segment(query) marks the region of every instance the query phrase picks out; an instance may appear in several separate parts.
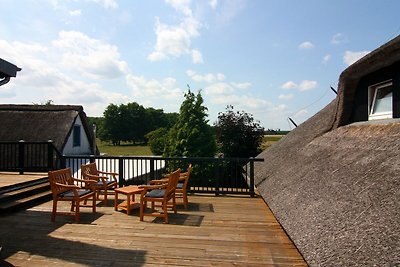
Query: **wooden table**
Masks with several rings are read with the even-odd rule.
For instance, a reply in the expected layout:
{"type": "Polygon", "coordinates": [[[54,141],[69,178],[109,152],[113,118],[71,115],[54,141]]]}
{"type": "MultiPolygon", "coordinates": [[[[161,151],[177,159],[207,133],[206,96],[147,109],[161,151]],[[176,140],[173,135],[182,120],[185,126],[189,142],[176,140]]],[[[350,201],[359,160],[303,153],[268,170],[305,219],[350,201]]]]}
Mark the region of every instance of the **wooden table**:
{"type": "Polygon", "coordinates": [[[115,210],[121,209],[126,210],[128,215],[130,214],[131,209],[138,208],[140,207],[140,202],[135,202],[135,194],[140,194],[144,190],[138,186],[134,185],[123,187],[122,187],[114,189],[115,193],[115,197],[114,204],[115,210]],[[126,195],[127,200],[119,204],[118,203],[118,194],[122,194],[126,195]]]}

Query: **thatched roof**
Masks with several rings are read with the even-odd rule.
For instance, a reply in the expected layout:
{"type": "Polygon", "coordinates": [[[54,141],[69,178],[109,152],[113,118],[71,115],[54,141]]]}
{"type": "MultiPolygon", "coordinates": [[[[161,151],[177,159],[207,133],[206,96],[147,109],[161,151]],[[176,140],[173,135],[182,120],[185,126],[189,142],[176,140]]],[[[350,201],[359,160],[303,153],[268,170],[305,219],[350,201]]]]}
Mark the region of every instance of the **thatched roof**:
{"type": "Polygon", "coordinates": [[[80,116],[84,128],[89,140],[92,140],[92,134],[87,123],[87,119],[82,106],[58,105],[0,105],[0,141],[17,141],[21,140],[30,141],[45,141],[52,140],[56,148],[57,148],[61,153],[65,145],[71,132],[76,119],[80,116]]]}
{"type": "Polygon", "coordinates": [[[400,123],[398,119],[347,124],[353,104],[355,92],[358,82],[364,76],[400,61],[400,36],[374,51],[345,70],[340,76],[338,97],[322,110],[294,130],[270,148],[258,156],[264,158],[264,163],[257,163],[255,172],[257,188],[283,227],[311,266],[393,266],[400,263],[400,228],[398,224],[400,220],[400,123]]]}

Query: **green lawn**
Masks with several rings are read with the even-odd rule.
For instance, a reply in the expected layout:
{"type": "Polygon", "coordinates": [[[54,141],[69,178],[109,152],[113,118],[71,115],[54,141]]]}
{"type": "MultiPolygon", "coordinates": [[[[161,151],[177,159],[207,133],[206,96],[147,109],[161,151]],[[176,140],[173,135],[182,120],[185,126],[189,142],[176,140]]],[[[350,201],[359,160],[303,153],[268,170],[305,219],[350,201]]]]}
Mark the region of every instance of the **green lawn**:
{"type": "MultiPolygon", "coordinates": [[[[148,156],[153,155],[149,147],[150,146],[139,145],[127,144],[123,144],[119,146],[114,146],[108,143],[97,140],[97,145],[100,151],[100,153],[111,156],[117,156],[121,155],[126,156],[148,156]]],[[[264,138],[262,148],[264,150],[269,147],[274,143],[280,140],[284,135],[265,135],[264,138]]]]}
{"type": "Polygon", "coordinates": [[[281,139],[284,135],[265,135],[263,140],[262,149],[264,150],[271,146],[273,144],[281,139]]]}
{"type": "Polygon", "coordinates": [[[97,140],[97,146],[100,152],[110,156],[121,156],[119,155],[128,156],[146,156],[153,155],[149,147],[147,146],[140,145],[126,144],[122,144],[119,146],[114,146],[108,143],[97,140]]]}

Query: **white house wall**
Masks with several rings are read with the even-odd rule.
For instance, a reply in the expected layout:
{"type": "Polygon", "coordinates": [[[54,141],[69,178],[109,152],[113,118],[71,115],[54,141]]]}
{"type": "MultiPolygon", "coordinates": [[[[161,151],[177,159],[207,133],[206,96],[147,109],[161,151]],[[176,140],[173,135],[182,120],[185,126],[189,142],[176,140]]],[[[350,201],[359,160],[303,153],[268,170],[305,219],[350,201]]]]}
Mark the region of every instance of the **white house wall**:
{"type": "Polygon", "coordinates": [[[90,155],[91,153],[91,149],[89,140],[87,136],[80,117],[79,115],[76,120],[74,125],[78,125],[81,126],[81,144],[82,145],[73,147],[73,129],[64,148],[63,153],[63,154],[68,155],[90,155]]]}

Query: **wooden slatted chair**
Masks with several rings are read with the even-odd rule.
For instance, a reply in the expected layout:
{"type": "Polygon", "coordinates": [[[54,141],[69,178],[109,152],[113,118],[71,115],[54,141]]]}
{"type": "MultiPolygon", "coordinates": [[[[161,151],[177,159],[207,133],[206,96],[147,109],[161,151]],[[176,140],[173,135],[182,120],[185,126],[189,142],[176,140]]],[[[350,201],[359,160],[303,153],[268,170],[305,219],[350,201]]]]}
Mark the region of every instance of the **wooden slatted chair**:
{"type": "Polygon", "coordinates": [[[118,175],[117,173],[101,171],[97,169],[96,163],[88,163],[90,164],[85,164],[81,165],[81,175],[82,179],[87,180],[94,180],[98,181],[93,185],[96,189],[97,195],[97,199],[100,200],[100,195],[102,191],[104,196],[103,198],[103,202],[105,206],[107,203],[108,190],[110,189],[114,189],[118,187],[118,182],[116,176],[118,175]]]}
{"type": "Polygon", "coordinates": [[[140,220],[143,221],[143,216],[148,216],[163,217],[165,223],[168,223],[168,208],[171,207],[175,214],[176,212],[177,214],[175,195],[176,188],[179,180],[180,168],[170,174],[166,182],[150,185],[139,186],[144,189],[141,194],[141,198],[140,215],[140,220]],[[151,202],[151,213],[144,213],[147,208],[147,202],[151,202]],[[155,203],[160,203],[162,208],[159,212],[155,211],[155,203]],[[173,201],[171,205],[169,205],[169,201],[173,201]]]}
{"type": "Polygon", "coordinates": [[[182,198],[182,202],[176,204],[183,204],[184,208],[187,209],[188,201],[187,192],[188,184],[190,176],[192,169],[192,164],[189,164],[187,171],[188,172],[180,173],[179,181],[176,190],[177,196],[175,197],[180,198],[182,198]]]}
{"type": "MultiPolygon", "coordinates": [[[[182,201],[180,202],[175,203],[178,205],[182,204],[183,205],[185,209],[187,209],[188,201],[187,191],[188,185],[189,180],[192,169],[192,164],[189,164],[189,165],[186,172],[181,172],[180,175],[176,190],[176,198],[180,199],[181,197],[182,201]]],[[[148,183],[151,185],[166,183],[168,180],[168,178],[162,178],[164,179],[156,180],[152,180],[148,183]]]]}
{"type": "Polygon", "coordinates": [[[61,170],[51,171],[48,172],[48,176],[50,184],[53,197],[53,204],[51,220],[54,222],[57,214],[62,215],[70,215],[75,216],[75,220],[77,223],[80,219],[80,207],[91,207],[94,214],[96,211],[96,195],[94,191],[89,189],[83,189],[75,184],[78,183],[86,183],[88,188],[90,188],[90,184],[94,183],[97,181],[89,180],[83,181],[83,180],[72,177],[70,168],[62,169],[61,170]],[[57,212],[57,205],[58,201],[71,201],[71,212],[57,212]],[[86,202],[90,199],[92,199],[92,204],[87,206],[86,202]],[[85,202],[82,205],[81,202],[85,202]]]}

